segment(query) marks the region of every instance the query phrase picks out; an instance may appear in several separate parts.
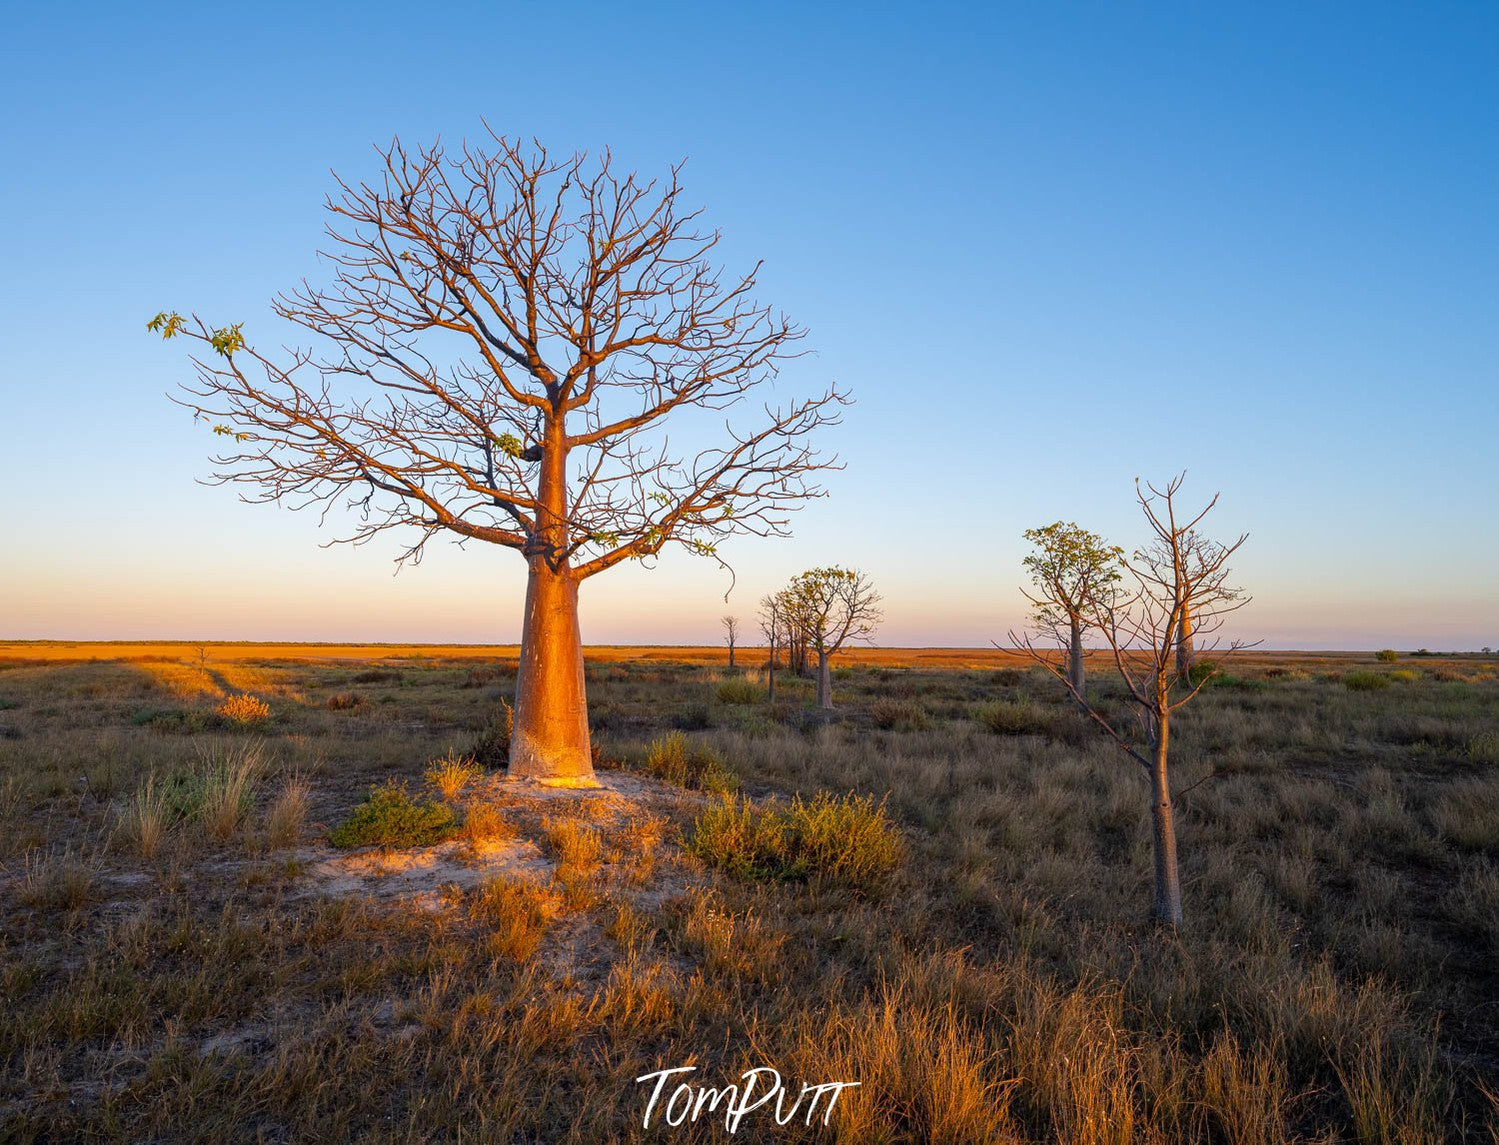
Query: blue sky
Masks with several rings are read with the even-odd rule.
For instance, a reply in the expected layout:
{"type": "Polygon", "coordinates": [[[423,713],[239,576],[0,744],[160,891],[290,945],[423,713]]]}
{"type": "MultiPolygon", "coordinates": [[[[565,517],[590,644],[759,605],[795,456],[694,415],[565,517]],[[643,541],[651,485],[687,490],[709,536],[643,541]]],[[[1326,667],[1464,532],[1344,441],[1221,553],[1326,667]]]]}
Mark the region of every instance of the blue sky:
{"type": "Polygon", "coordinates": [[[685,156],[687,189],[725,234],[720,253],[731,268],[765,258],[760,295],[809,327],[815,351],[785,378],[791,388],[837,378],[859,401],[828,441],[848,462],[785,542],[736,541],[737,589],[710,565],[683,557],[611,572],[584,586],[585,639],[601,642],[706,642],[725,609],[748,615],[760,594],[809,564],[860,564],[885,590],[887,644],[983,644],[1020,621],[1021,531],[1058,518],[1076,519],[1127,545],[1139,537],[1131,481],[1188,469],[1188,495],[1222,492],[1217,531],[1252,533],[1237,569],[1257,601],[1238,618],[1242,633],[1279,647],[1499,646],[1499,321],[1499,9],[1491,5],[451,5],[434,14],[378,3],[355,6],[38,6],[7,18],[3,40],[8,284],[0,317],[0,439],[11,493],[0,507],[0,636],[510,640],[517,636],[524,567],[514,552],[436,547],[422,567],[392,576],[393,543],[328,549],[312,516],[238,504],[230,491],[197,486],[212,442],[163,393],[189,375],[182,350],[147,337],[144,320],[169,306],[269,330],[267,299],[303,277],[326,278],[316,258],[330,168],[355,178],[373,170],[375,142],[478,136],[482,120],[563,151],[611,145],[620,164],[656,174],[685,156]]]}

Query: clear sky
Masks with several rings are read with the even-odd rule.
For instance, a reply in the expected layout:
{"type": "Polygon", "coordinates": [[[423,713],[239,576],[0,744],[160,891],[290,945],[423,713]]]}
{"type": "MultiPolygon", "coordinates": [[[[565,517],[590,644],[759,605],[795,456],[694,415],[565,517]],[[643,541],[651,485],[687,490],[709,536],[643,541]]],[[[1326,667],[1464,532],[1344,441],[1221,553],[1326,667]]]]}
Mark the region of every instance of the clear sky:
{"type": "Polygon", "coordinates": [[[848,462],[787,541],[734,541],[738,584],[689,557],[608,572],[584,586],[584,638],[592,642],[711,642],[725,610],[749,616],[759,595],[810,564],[858,564],[886,595],[885,644],[984,644],[1021,620],[1022,530],[1072,518],[1127,544],[1140,539],[1131,480],[1189,470],[1187,494],[1222,493],[1218,533],[1250,532],[1238,578],[1256,597],[1238,627],[1274,647],[1499,646],[1499,6],[1491,4],[445,4],[369,4],[12,6],[1,27],[6,273],[0,320],[0,637],[515,640],[524,567],[513,551],[435,546],[424,565],[393,577],[394,542],[328,549],[314,516],[239,504],[231,491],[198,486],[213,441],[163,394],[189,374],[183,348],[146,335],[145,319],[168,307],[266,328],[269,297],[306,275],[314,279],[330,167],[355,178],[373,171],[375,142],[477,136],[481,118],[562,151],[611,145],[621,164],[655,174],[685,156],[688,194],[707,208],[731,268],[766,259],[760,295],[809,327],[816,356],[798,363],[787,384],[845,383],[859,402],[828,441],[848,462]]]}

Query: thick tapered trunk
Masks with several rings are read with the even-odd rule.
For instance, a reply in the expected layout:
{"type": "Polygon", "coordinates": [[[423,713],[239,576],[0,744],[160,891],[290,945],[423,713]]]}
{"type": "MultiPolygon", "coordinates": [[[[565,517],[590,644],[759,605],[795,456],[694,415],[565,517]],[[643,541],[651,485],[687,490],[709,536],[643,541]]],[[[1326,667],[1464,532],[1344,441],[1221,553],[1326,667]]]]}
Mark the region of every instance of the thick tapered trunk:
{"type": "Polygon", "coordinates": [[[1194,660],[1193,630],[1190,606],[1184,605],[1182,609],[1180,626],[1177,645],[1177,675],[1182,682],[1189,683],[1194,660]]]}
{"type": "Polygon", "coordinates": [[[1069,683],[1077,699],[1081,701],[1085,695],[1085,673],[1082,642],[1082,627],[1077,618],[1071,620],[1070,633],[1068,672],[1069,683]]]}
{"type": "Polygon", "coordinates": [[[538,475],[537,532],[526,554],[529,568],[508,773],[560,786],[596,786],[592,764],[578,607],[579,582],[560,555],[567,545],[566,445],[560,421],[548,427],[538,475]]]}
{"type": "Polygon", "coordinates": [[[559,785],[592,785],[593,771],[588,723],[581,638],[577,612],[578,584],[569,574],[554,572],[539,555],[532,558],[525,607],[508,774],[512,776],[533,778],[559,785]]]}
{"type": "Polygon", "coordinates": [[[728,645],[728,668],[732,671],[735,666],[735,645],[731,639],[728,645]]]}
{"type": "Polygon", "coordinates": [[[1154,917],[1157,922],[1179,928],[1182,921],[1182,905],[1173,809],[1168,776],[1169,716],[1160,720],[1153,750],[1152,785],[1152,816],[1154,851],[1154,917]]]}
{"type": "Polygon", "coordinates": [[[818,654],[817,681],[817,702],[820,709],[827,710],[833,710],[829,654],[819,649],[818,654]]]}

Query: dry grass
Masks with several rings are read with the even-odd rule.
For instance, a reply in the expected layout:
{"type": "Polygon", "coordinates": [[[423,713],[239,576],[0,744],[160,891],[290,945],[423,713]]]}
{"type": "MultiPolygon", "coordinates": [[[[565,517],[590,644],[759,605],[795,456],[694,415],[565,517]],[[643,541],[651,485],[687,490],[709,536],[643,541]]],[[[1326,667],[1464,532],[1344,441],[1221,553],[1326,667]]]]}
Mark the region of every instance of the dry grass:
{"type": "Polygon", "coordinates": [[[483,769],[474,759],[450,753],[429,763],[424,775],[426,781],[440,792],[445,801],[454,802],[469,784],[483,776],[483,769]]]}
{"type": "MultiPolygon", "coordinates": [[[[420,784],[427,761],[488,734],[513,679],[515,650],[223,647],[197,652],[162,645],[160,662],[88,661],[121,651],[21,645],[0,667],[0,910],[7,921],[0,949],[0,1139],[628,1140],[639,1133],[641,1073],[693,1061],[716,1084],[771,1064],[795,1081],[854,1080],[831,1120],[788,1136],[849,1141],[1179,1142],[1498,1141],[1499,1115],[1487,1076],[1499,1054],[1499,803],[1491,725],[1499,692],[1490,661],[1401,657],[1402,678],[1370,656],[1254,655],[1197,700],[1178,726],[1178,767],[1179,805],[1188,926],[1176,937],[1148,928],[1149,816],[1141,777],[1108,743],[1078,733],[1062,696],[1005,652],[880,650],[846,660],[833,720],[808,715],[806,682],[785,679],[777,707],[720,700],[722,651],[590,654],[588,682],[603,763],[620,762],[651,800],[515,799],[496,781],[456,790],[467,847],[433,846],[447,864],[427,895],[390,894],[396,875],[331,900],[317,893],[327,831],[387,779],[420,784]],[[276,717],[256,735],[211,736],[223,688],[274,697],[276,717]],[[726,804],[693,790],[691,758],[717,759],[747,794],[726,804]],[[724,846],[694,856],[702,820],[723,806],[724,846]],[[1392,686],[1361,693],[1343,682],[1356,671],[1388,672],[1392,686]],[[656,743],[660,770],[687,778],[670,789],[640,777],[656,743]],[[481,874],[495,854],[522,864],[500,879],[481,874]],[[234,782],[236,765],[257,749],[264,762],[234,782]],[[356,686],[365,703],[328,705],[356,686]]],[[[766,1140],[775,1129],[750,1117],[738,1136],[766,1140]]],[[[390,853],[417,870],[429,848],[390,853]]]]}
{"type": "Polygon", "coordinates": [[[248,726],[266,722],[270,717],[270,708],[266,702],[248,693],[238,693],[230,696],[217,707],[216,714],[234,724],[248,726]]]}
{"type": "Polygon", "coordinates": [[[281,849],[295,846],[299,839],[310,807],[311,789],[308,781],[302,776],[293,774],[286,777],[267,810],[265,820],[266,840],[271,849],[281,849]]]}

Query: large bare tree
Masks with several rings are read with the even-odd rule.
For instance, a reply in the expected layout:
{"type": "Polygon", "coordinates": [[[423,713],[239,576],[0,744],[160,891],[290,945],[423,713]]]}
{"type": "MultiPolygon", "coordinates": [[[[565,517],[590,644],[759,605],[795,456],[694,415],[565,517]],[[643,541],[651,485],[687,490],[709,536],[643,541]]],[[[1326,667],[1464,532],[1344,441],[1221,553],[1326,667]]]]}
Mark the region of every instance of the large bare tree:
{"type": "Polygon", "coordinates": [[[785,594],[785,608],[790,624],[803,632],[806,644],[817,655],[817,704],[823,710],[833,709],[830,659],[850,643],[870,640],[883,617],[880,607],[881,598],[863,571],[831,566],[806,571],[794,578],[785,594]]]}
{"type": "MultiPolygon", "coordinates": [[[[1026,635],[1018,641],[1063,684],[1091,719],[1144,770],[1150,784],[1154,859],[1153,917],[1159,922],[1177,928],[1183,920],[1169,755],[1172,717],[1210,682],[1213,673],[1199,673],[1196,682],[1179,676],[1176,661],[1189,608],[1198,647],[1214,648],[1227,616],[1250,601],[1248,596],[1228,583],[1230,559],[1247,539],[1247,534],[1225,544],[1208,540],[1196,531],[1218,502],[1218,494],[1194,515],[1179,514],[1176,501],[1185,474],[1160,487],[1136,482],[1136,496],[1150,532],[1148,543],[1119,563],[1128,580],[1118,591],[1093,595],[1085,604],[1084,619],[1105,638],[1135,717],[1134,721],[1117,719],[1074,687],[1070,676],[1026,635]]],[[[1246,645],[1234,640],[1225,649],[1230,652],[1246,645]]]]}
{"type": "Polygon", "coordinates": [[[684,202],[676,168],[660,182],[617,171],[609,153],[554,158],[541,146],[492,135],[482,147],[381,148],[382,169],[371,182],[343,182],[328,202],[332,283],[298,288],[274,301],[274,313],[312,336],[313,348],[262,350],[233,327],[165,311],[149,326],[202,342],[195,381],[179,400],[207,419],[233,448],[216,459],[216,481],[249,483],[249,500],[327,507],[346,497],[359,511],[346,541],[362,542],[388,529],[407,534],[402,559],[419,559],[425,544],[439,533],[516,549],[528,573],[509,772],[561,784],[593,782],[577,604],[581,582],[628,560],[651,560],[671,543],[716,559],[718,542],[731,534],[784,535],[790,510],[819,493],[815,475],[834,462],[815,453],[808,438],[836,418],[845,398],[834,388],[800,399],[749,401],[767,389],[805,331],[752,298],[759,267],[725,278],[710,259],[719,238],[684,202]],[[714,413],[733,406],[752,414],[739,426],[714,413]],[[669,417],[674,426],[671,444],[660,431],[669,417]]]}

